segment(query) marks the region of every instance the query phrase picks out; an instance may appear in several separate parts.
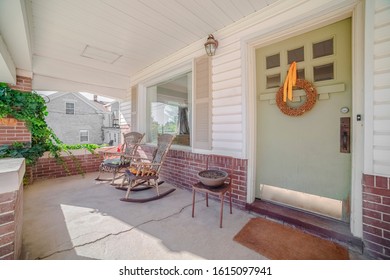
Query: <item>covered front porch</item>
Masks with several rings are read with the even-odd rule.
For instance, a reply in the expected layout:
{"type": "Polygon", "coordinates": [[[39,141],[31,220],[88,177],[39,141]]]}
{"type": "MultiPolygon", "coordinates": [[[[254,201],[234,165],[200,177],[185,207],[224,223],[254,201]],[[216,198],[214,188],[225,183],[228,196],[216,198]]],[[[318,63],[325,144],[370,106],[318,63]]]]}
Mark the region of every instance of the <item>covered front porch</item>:
{"type": "MultiPolygon", "coordinates": [[[[331,24],[343,19],[352,18],[351,45],[351,63],[339,64],[353,68],[351,75],[352,101],[350,108],[352,127],[351,169],[341,173],[351,177],[351,183],[344,184],[351,190],[345,200],[348,228],[352,237],[362,239],[367,249],[378,258],[388,258],[389,198],[389,160],[388,71],[389,43],[388,3],[384,1],[343,0],[311,1],[270,0],[248,1],[237,10],[236,1],[212,0],[204,7],[191,0],[186,6],[170,0],[168,5],[158,3],[159,10],[143,1],[135,1],[125,6],[122,0],[113,4],[103,0],[91,10],[90,2],[69,1],[65,4],[60,1],[19,1],[1,2],[1,57],[3,61],[0,73],[1,80],[24,91],[40,90],[87,91],[123,100],[123,120],[134,131],[149,132],[153,126],[146,122],[149,96],[156,96],[150,90],[179,76],[187,75],[187,103],[192,104],[192,128],[190,136],[186,136],[191,145],[176,151],[167,162],[166,181],[189,190],[196,174],[192,168],[201,162],[205,155],[232,156],[238,161],[233,191],[233,201],[238,210],[263,196],[256,194],[260,184],[256,181],[259,171],[269,172],[257,160],[260,154],[255,140],[263,137],[257,134],[256,105],[257,100],[255,50],[331,24]],[[217,55],[208,58],[204,51],[204,40],[211,31],[219,41],[217,55]],[[205,24],[219,15],[222,19],[205,24]],[[206,77],[197,81],[194,77],[206,77]]],[[[8,135],[19,129],[19,125],[3,129],[1,135],[7,145],[16,141],[32,142],[28,133],[8,135]]],[[[55,206],[60,211],[57,217],[64,221],[63,207],[55,206]]],[[[142,223],[127,223],[131,227],[140,228],[142,223]]],[[[41,203],[34,218],[42,216],[41,203]]],[[[85,194],[86,198],[96,197],[96,192],[85,194]]],[[[98,238],[80,243],[94,244],[98,238]]],[[[93,211],[91,205],[86,205],[86,212],[93,211]]],[[[41,176],[56,176],[53,171],[41,176]]],[[[150,222],[162,217],[147,217],[150,222]]],[[[268,216],[278,220],[274,211],[268,216]]],[[[26,207],[30,204],[26,189],[26,207]]],[[[65,222],[63,231],[70,235],[65,222]]],[[[322,119],[315,127],[322,129],[322,119]]],[[[101,186],[90,185],[91,191],[101,186]]],[[[68,193],[60,191],[57,198],[68,193]]],[[[180,214],[189,210],[183,206],[180,214]]],[[[329,111],[323,119],[334,114],[329,111]]],[[[117,199],[111,207],[118,207],[117,199]]],[[[82,201],[81,194],[74,200],[82,201]]],[[[268,145],[258,146],[269,150],[268,145]]],[[[336,136],[335,141],[345,140],[336,136]]],[[[294,219],[302,223],[304,218],[294,219]]],[[[52,221],[43,215],[42,219],[52,221]]],[[[90,235],[82,232],[79,236],[90,235]]],[[[110,213],[104,209],[99,212],[110,213]]],[[[271,119],[268,114],[264,119],[271,119]]]]}

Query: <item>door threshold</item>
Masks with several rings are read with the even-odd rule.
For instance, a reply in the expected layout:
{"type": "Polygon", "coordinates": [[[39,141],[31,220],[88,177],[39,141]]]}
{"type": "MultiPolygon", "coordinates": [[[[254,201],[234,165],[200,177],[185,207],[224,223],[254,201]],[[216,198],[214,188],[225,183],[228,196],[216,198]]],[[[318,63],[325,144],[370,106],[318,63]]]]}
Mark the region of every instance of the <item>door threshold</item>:
{"type": "Polygon", "coordinates": [[[256,198],[255,202],[246,205],[246,209],[255,213],[263,215],[272,219],[277,220],[298,228],[304,231],[318,236],[327,239],[346,245],[351,249],[360,253],[363,253],[363,243],[361,239],[352,235],[348,223],[325,217],[313,214],[300,210],[276,204],[262,200],[256,198]]]}

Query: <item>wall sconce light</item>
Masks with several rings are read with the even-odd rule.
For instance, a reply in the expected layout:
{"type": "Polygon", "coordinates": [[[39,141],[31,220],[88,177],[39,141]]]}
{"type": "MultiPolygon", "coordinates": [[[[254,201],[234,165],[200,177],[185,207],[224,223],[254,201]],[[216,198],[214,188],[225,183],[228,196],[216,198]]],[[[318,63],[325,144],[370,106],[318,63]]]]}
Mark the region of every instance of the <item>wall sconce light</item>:
{"type": "Polygon", "coordinates": [[[207,39],[206,43],[204,44],[206,52],[208,56],[214,56],[217,48],[218,46],[218,41],[213,38],[215,37],[211,34],[210,34],[207,39]]]}

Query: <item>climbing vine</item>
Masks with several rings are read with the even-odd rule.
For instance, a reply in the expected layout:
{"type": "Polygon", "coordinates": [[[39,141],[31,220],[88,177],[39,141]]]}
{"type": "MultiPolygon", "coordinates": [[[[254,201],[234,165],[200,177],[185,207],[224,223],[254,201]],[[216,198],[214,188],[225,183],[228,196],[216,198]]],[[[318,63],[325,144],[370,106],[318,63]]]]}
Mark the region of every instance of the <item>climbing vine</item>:
{"type": "Polygon", "coordinates": [[[6,117],[12,117],[20,121],[24,121],[31,134],[31,143],[25,143],[15,142],[9,145],[4,145],[0,146],[0,158],[10,157],[15,158],[25,157],[27,166],[35,164],[40,157],[47,151],[56,159],[59,164],[62,164],[65,170],[69,171],[66,163],[61,156],[61,152],[66,152],[75,161],[80,173],[83,173],[80,164],[70,151],[79,148],[85,148],[92,152],[100,146],[91,144],[83,145],[66,145],[57,137],[52,129],[46,123],[45,118],[48,114],[46,104],[43,98],[35,92],[24,92],[10,88],[6,83],[0,83],[0,119],[6,117]]]}
{"type": "Polygon", "coordinates": [[[7,117],[12,117],[20,121],[24,121],[31,134],[31,143],[25,143],[15,142],[9,145],[4,145],[0,147],[0,158],[7,157],[24,157],[27,164],[33,164],[42,156],[44,152],[48,151],[60,161],[59,153],[62,151],[61,147],[62,143],[51,129],[46,123],[45,118],[47,115],[47,108],[44,99],[39,95],[34,92],[24,92],[10,88],[6,83],[0,83],[0,118],[7,117]]]}

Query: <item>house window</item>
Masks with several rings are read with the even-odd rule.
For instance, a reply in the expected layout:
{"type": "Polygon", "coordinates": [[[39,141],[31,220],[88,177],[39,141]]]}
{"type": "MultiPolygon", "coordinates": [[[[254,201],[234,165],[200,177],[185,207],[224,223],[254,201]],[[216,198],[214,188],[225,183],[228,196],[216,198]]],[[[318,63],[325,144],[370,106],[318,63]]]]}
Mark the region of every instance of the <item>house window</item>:
{"type": "Polygon", "coordinates": [[[191,86],[188,82],[188,73],[160,84],[147,88],[147,100],[146,104],[147,120],[147,140],[152,143],[156,143],[159,134],[175,134],[176,136],[173,144],[186,146],[190,146],[190,133],[191,129],[190,125],[191,109],[189,100],[191,100],[190,91],[191,86]]]}
{"type": "Polygon", "coordinates": [[[87,130],[80,130],[80,142],[89,142],[89,131],[87,130]]]}
{"type": "Polygon", "coordinates": [[[66,114],[69,114],[74,115],[75,113],[75,103],[71,102],[66,102],[66,114]]]}

